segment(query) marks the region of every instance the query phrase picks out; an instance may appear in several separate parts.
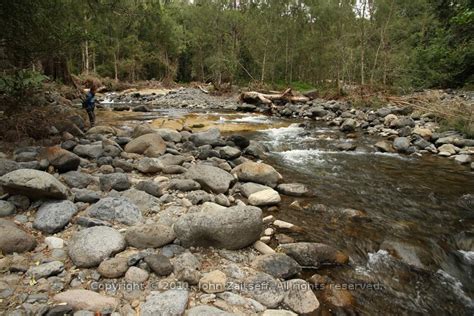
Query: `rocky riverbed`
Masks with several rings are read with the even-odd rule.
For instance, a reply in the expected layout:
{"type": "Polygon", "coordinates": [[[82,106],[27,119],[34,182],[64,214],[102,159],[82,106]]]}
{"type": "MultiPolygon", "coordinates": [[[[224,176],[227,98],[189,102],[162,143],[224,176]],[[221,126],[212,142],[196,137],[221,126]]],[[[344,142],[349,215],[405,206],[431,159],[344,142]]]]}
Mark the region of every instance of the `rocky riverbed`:
{"type": "MultiPolygon", "coordinates": [[[[354,286],[384,287],[376,278],[368,277],[360,284],[348,277],[344,281],[332,272],[351,268],[355,262],[348,254],[348,249],[340,249],[331,242],[316,242],[305,233],[303,228],[284,220],[287,208],[304,210],[304,204],[315,196],[314,188],[293,181],[279,169],[261,161],[269,150],[265,144],[215,127],[232,123],[198,118],[173,119],[173,112],[180,108],[195,111],[199,109],[262,112],[281,117],[301,118],[298,129],[311,130],[310,121],[323,121],[336,126],[349,140],[361,131],[386,137],[383,144],[376,142],[377,150],[388,152],[398,151],[405,155],[428,155],[450,156],[461,164],[470,160],[473,152],[471,140],[454,133],[436,134],[437,126],[429,116],[422,116],[405,109],[389,107],[377,111],[352,109],[345,103],[314,100],[306,104],[267,107],[237,103],[235,99],[212,98],[197,90],[185,89],[166,94],[148,94],[108,95],[102,105],[117,111],[100,113],[98,126],[85,131],[83,122],[77,121],[68,131],[57,128],[62,143],[52,147],[23,147],[2,155],[0,162],[0,183],[2,187],[0,206],[0,247],[2,254],[0,261],[0,307],[9,315],[87,315],[96,312],[119,315],[207,315],[254,314],[273,315],[314,314],[357,312],[357,302],[350,289],[332,286],[343,283],[354,286]],[[148,124],[135,120],[135,114],[156,116],[158,108],[169,112],[166,119],[156,119],[148,124]],[[425,147],[417,145],[422,139],[428,143],[425,147]],[[127,120],[127,125],[121,123],[120,118],[127,120]]],[[[402,259],[418,269],[424,269],[405,247],[393,243],[384,249],[401,249],[402,259]]],[[[372,221],[362,210],[346,209],[343,216],[357,223],[372,221]]],[[[466,210],[473,210],[473,195],[466,195],[459,201],[466,210]]],[[[335,149],[342,152],[357,150],[357,146],[342,141],[335,149]]],[[[373,266],[381,264],[375,259],[385,254],[379,251],[370,261],[373,266]]],[[[240,131],[253,129],[239,121],[240,131]]],[[[461,305],[453,310],[465,310],[461,305]]]]}

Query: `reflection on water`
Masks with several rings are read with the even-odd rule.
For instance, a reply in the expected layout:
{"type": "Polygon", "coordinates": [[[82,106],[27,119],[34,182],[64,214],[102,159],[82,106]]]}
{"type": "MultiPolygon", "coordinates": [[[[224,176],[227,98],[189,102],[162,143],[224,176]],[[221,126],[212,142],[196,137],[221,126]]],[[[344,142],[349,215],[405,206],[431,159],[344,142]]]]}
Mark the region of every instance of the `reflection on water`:
{"type": "Polygon", "coordinates": [[[330,276],[335,282],[344,283],[372,282],[383,284],[383,290],[356,290],[352,292],[356,299],[356,311],[368,315],[391,314],[472,314],[474,310],[473,296],[474,292],[474,211],[463,210],[457,206],[457,199],[465,193],[474,193],[474,176],[470,170],[448,159],[431,156],[411,157],[396,154],[378,153],[374,150],[375,139],[365,135],[348,140],[336,129],[317,123],[305,128],[293,121],[273,119],[262,115],[245,115],[233,113],[200,113],[188,114],[184,111],[164,111],[148,113],[138,113],[108,112],[101,114],[101,119],[117,125],[133,125],[140,121],[146,121],[157,127],[183,125],[194,126],[195,131],[217,126],[224,132],[238,132],[267,145],[271,151],[266,161],[283,174],[286,182],[303,182],[314,190],[316,196],[300,200],[305,207],[296,211],[288,205],[296,199],[285,197],[277,217],[303,227],[306,232],[300,239],[327,243],[343,250],[351,256],[351,267],[325,268],[317,272],[330,276]],[[337,149],[337,144],[350,142],[356,146],[355,151],[345,152],[337,149]],[[353,217],[347,208],[359,210],[363,216],[353,217]]]}

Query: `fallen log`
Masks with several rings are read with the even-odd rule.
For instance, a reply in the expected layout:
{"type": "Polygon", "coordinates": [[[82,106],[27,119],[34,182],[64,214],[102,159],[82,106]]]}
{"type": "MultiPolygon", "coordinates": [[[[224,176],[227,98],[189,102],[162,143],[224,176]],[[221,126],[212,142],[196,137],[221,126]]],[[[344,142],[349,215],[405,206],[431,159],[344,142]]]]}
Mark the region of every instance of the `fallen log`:
{"type": "Polygon", "coordinates": [[[257,103],[266,104],[270,104],[276,101],[281,101],[295,103],[301,102],[305,102],[310,101],[308,97],[296,95],[293,94],[291,88],[289,88],[282,93],[262,93],[254,91],[244,92],[240,95],[241,102],[253,104],[259,104],[257,103]]]}

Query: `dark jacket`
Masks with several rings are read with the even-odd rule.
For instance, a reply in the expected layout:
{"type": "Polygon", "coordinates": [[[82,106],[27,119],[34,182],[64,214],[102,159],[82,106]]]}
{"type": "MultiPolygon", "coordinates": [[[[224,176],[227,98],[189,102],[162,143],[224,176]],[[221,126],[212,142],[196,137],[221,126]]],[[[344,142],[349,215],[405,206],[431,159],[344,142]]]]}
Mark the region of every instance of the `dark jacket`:
{"type": "Polygon", "coordinates": [[[95,107],[95,94],[89,91],[86,96],[86,100],[83,103],[83,107],[88,111],[93,111],[95,107]]]}

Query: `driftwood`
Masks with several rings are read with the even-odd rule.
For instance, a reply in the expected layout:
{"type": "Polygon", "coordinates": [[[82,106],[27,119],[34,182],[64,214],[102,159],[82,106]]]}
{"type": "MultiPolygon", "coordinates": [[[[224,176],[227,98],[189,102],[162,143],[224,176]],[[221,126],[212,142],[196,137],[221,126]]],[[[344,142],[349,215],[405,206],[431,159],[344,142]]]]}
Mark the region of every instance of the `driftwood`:
{"type": "Polygon", "coordinates": [[[275,92],[269,93],[262,93],[254,91],[244,92],[240,95],[240,100],[243,102],[253,104],[259,103],[266,104],[271,104],[275,101],[279,101],[295,103],[309,101],[309,97],[294,95],[291,88],[289,88],[282,93],[275,92]]]}
{"type": "Polygon", "coordinates": [[[198,85],[199,90],[204,93],[207,94],[209,94],[209,91],[205,89],[200,85],[198,85]]]}

